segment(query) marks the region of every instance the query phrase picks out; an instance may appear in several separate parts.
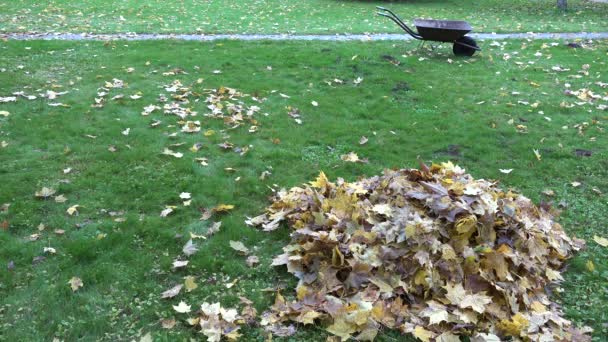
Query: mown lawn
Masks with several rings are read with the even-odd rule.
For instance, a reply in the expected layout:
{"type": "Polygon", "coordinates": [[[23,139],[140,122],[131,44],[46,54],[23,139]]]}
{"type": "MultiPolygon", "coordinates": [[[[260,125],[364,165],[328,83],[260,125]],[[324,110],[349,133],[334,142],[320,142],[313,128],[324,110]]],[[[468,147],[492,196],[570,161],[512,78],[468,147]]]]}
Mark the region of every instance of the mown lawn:
{"type": "MultiPolygon", "coordinates": [[[[39,97],[33,101],[19,96],[16,102],[0,103],[0,140],[0,330],[0,340],[129,340],[149,333],[163,341],[200,337],[185,321],[189,315],[176,313],[172,307],[183,300],[195,308],[205,301],[240,307],[238,295],[251,299],[260,313],[274,300],[276,287],[287,287],[281,292],[288,297],[295,282],[285,270],[270,267],[270,260],[289,239],[286,228],[265,234],[244,225],[245,217],[261,213],[274,189],[298,185],[314,178],[322,169],[330,178],[372,176],[385,168],[417,166],[416,157],[426,161],[454,161],[479,178],[498,179],[504,188],[515,188],[539,203],[548,201],[563,211],[560,220],[569,233],[586,239],[589,247],[571,262],[561,291],[554,291],[554,298],[564,303],[567,316],[578,324],[592,325],[596,341],[607,338],[608,250],[592,241],[593,235],[608,236],[606,221],[608,214],[608,156],[605,129],[608,112],[596,108],[608,101],[600,99],[590,103],[564,94],[565,89],[588,89],[607,97],[607,42],[595,42],[578,49],[568,48],[563,42],[525,41],[482,42],[483,52],[468,60],[454,57],[447,45],[434,51],[414,50],[415,43],[232,42],[204,43],[166,42],[8,42],[0,44],[0,99],[18,91],[39,97]],[[242,98],[246,104],[260,106],[256,132],[249,133],[251,124],[229,129],[221,120],[206,117],[205,88],[231,87],[260,99],[242,98]],[[192,90],[189,106],[200,113],[201,133],[180,133],[179,118],[156,111],[146,117],[140,114],[145,106],[152,105],[175,79],[192,90]],[[201,251],[191,256],[187,267],[173,271],[172,262],[179,257],[191,233],[204,234],[213,223],[222,221],[221,230],[206,240],[194,239],[201,251]],[[195,276],[198,288],[171,299],[161,299],[161,292],[183,281],[184,276],[195,276]],[[229,247],[229,240],[242,241],[261,261],[258,267],[247,267],[245,258],[229,247]],[[125,82],[124,88],[111,89],[103,108],[91,107],[101,87],[117,78],[125,82]],[[235,205],[234,210],[200,221],[201,211],[222,204],[235,205]],[[343,162],[339,156],[354,150],[368,164],[343,162]],[[55,195],[45,200],[34,195],[45,186],[56,190],[55,195]],[[85,285],[73,293],[67,281],[78,276],[85,285]],[[160,319],[177,318],[174,329],[162,329],[160,319]],[[51,100],[38,96],[48,90],[67,93],[51,100]],[[300,109],[301,125],[288,115],[289,107],[300,109]],[[186,207],[178,196],[184,191],[192,194],[192,203],[186,207]],[[160,154],[166,147],[184,154],[181,158],[160,154]],[[242,149],[225,151],[217,145],[227,141],[242,149]],[[159,217],[168,204],[177,206],[168,217],[159,217]],[[78,204],[78,214],[70,215],[65,210],[78,204]],[[58,204],[53,197],[63,194],[68,200],[58,204]],[[207,167],[193,159],[207,157],[207,167]],[[196,153],[189,149],[196,143],[202,143],[196,153]],[[365,145],[358,144],[362,136],[369,138],[365,145]],[[507,175],[498,169],[514,169],[507,175]],[[44,252],[50,246],[56,253],[44,252]]],[[[319,340],[326,337],[321,327],[300,327],[291,340],[319,340]]],[[[267,335],[261,328],[251,327],[244,330],[248,340],[263,340],[267,335]]],[[[388,332],[380,340],[396,341],[400,335],[388,332]]]]}
{"type": "Polygon", "coordinates": [[[31,0],[0,1],[0,32],[95,32],[99,33],[116,32],[159,33],[311,33],[330,34],[335,33],[402,32],[392,21],[375,16],[375,6],[383,6],[391,8],[408,22],[418,17],[469,21],[476,32],[560,32],[605,31],[608,14],[608,4],[582,0],[568,0],[569,10],[563,13],[556,8],[555,0],[515,0],[511,1],[491,0],[482,1],[458,0],[361,1],[357,0],[253,0],[245,1],[223,0],[187,0],[175,1],[157,0],[143,1],[89,0],[85,1],[63,0],[35,1],[31,0]]]}

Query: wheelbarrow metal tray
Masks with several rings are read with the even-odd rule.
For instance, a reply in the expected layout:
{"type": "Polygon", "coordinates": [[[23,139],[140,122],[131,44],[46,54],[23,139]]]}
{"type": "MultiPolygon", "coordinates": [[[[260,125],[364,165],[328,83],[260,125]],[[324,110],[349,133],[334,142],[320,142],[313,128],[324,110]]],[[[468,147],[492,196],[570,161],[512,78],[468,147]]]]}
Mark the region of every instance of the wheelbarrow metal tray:
{"type": "Polygon", "coordinates": [[[468,22],[464,21],[436,20],[424,19],[414,19],[414,25],[416,26],[418,33],[422,38],[423,40],[427,40],[445,42],[453,42],[461,38],[471,31],[472,31],[472,28],[468,22]]]}

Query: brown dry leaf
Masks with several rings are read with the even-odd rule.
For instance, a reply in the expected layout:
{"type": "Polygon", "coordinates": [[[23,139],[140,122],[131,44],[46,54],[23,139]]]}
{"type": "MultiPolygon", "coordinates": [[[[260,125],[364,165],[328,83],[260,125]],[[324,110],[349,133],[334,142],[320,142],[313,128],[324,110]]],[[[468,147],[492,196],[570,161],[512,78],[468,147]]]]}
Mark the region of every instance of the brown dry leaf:
{"type": "Polygon", "coordinates": [[[170,329],[174,328],[176,324],[176,320],[172,318],[170,319],[162,319],[160,323],[161,323],[162,328],[166,329],[170,329]]]}
{"type": "Polygon", "coordinates": [[[68,282],[73,292],[77,291],[79,289],[84,285],[82,281],[79,277],[73,276],[68,282]]]}
{"type": "Polygon", "coordinates": [[[220,204],[218,205],[211,210],[214,212],[226,212],[231,210],[234,209],[234,205],[222,204],[220,204]]]}
{"type": "Polygon", "coordinates": [[[215,341],[219,342],[223,337],[231,341],[239,339],[240,335],[239,331],[240,326],[243,322],[236,309],[228,309],[221,307],[220,303],[216,303],[212,304],[205,302],[201,306],[200,311],[200,315],[194,320],[200,331],[203,334],[207,337],[207,341],[215,341]]]}

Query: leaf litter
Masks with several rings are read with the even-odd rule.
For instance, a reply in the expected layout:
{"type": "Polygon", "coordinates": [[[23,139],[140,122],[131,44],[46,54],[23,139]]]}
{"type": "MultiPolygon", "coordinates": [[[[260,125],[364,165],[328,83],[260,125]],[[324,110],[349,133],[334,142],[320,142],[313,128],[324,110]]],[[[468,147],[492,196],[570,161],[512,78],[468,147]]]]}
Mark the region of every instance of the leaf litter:
{"type": "Polygon", "coordinates": [[[429,167],[421,163],[421,169],[387,170],[381,175],[350,183],[340,179],[331,183],[322,171],[317,179],[304,186],[278,192],[264,214],[249,220],[247,224],[277,229],[282,220],[292,229],[290,242],[273,261],[273,266],[284,266],[299,279],[293,300],[287,300],[279,292],[273,306],[263,314],[261,324],[271,332],[293,322],[305,324],[324,322],[326,331],[344,340],[353,337],[360,340],[372,340],[383,326],[412,334],[423,341],[456,340],[462,335],[471,337],[476,341],[496,341],[510,337],[514,340],[590,340],[588,328],[576,329],[563,315],[559,305],[551,300],[547,289],[563,280],[561,273],[565,261],[584,246],[584,241],[568,237],[548,209],[536,206],[526,197],[511,190],[503,192],[495,183],[481,179],[476,180],[463,169],[449,162],[429,167]]]}

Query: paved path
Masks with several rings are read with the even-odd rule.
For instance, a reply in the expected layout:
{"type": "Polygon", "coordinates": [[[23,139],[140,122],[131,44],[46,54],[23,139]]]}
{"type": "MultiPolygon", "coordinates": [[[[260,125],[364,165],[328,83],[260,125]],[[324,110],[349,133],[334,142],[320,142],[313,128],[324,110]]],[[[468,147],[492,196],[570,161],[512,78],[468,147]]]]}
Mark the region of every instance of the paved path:
{"type": "MultiPolygon", "coordinates": [[[[352,34],[318,35],[258,34],[215,34],[211,35],[191,34],[131,34],[127,33],[111,34],[71,34],[73,33],[51,34],[0,33],[0,39],[19,40],[67,40],[71,41],[88,40],[166,40],[207,41],[212,41],[225,39],[249,41],[262,40],[289,40],[312,41],[372,41],[395,40],[408,40],[413,39],[410,35],[402,34],[352,34]]],[[[477,39],[486,40],[519,39],[608,39],[608,32],[603,32],[591,33],[582,32],[578,33],[472,33],[469,35],[477,39]]]]}

